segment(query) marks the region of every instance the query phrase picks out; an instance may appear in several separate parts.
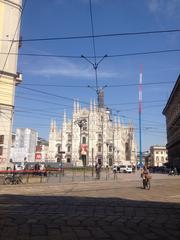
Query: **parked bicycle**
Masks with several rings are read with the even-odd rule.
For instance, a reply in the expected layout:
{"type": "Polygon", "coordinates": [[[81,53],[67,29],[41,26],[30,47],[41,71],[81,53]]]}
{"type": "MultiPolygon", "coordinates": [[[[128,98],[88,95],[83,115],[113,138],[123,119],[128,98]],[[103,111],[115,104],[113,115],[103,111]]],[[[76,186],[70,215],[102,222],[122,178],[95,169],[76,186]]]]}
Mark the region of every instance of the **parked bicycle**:
{"type": "Polygon", "coordinates": [[[4,180],[4,184],[8,185],[12,184],[10,185],[15,184],[19,184],[23,183],[22,179],[22,175],[20,174],[7,174],[9,175],[5,176],[4,180]]]}

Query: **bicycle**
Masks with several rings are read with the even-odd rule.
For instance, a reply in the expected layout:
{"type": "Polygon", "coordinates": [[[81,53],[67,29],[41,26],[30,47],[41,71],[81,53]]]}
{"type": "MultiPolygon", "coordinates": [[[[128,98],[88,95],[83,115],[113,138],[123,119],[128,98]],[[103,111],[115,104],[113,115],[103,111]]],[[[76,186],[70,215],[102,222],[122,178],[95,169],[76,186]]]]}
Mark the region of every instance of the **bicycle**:
{"type": "Polygon", "coordinates": [[[151,185],[150,182],[150,178],[149,177],[145,177],[143,180],[143,188],[149,190],[150,190],[151,185]]]}
{"type": "Polygon", "coordinates": [[[5,176],[4,180],[4,184],[7,185],[18,184],[23,183],[22,179],[22,175],[18,175],[20,174],[16,175],[13,174],[5,176]]]}

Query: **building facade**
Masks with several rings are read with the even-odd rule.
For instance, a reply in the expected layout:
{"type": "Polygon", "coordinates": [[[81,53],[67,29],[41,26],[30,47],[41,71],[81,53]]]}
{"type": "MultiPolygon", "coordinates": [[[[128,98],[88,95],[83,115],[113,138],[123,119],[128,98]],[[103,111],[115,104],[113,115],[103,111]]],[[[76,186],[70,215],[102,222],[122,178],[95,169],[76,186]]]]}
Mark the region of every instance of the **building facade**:
{"type": "Polygon", "coordinates": [[[158,167],[162,166],[166,163],[168,162],[168,157],[167,150],[165,146],[161,146],[155,145],[156,146],[151,146],[150,149],[150,153],[148,157],[148,166],[153,167],[158,167]]]}
{"type": "Polygon", "coordinates": [[[15,138],[14,145],[11,149],[11,156],[12,162],[34,162],[35,160],[35,155],[38,137],[38,135],[37,131],[27,128],[19,128],[17,129],[16,130],[16,134],[15,138]]]}
{"type": "Polygon", "coordinates": [[[70,163],[75,166],[83,166],[81,165],[93,166],[97,160],[104,165],[112,166],[114,164],[136,164],[136,148],[134,132],[132,124],[126,125],[122,124],[119,117],[112,121],[110,112],[108,108],[103,106],[100,107],[91,101],[89,108],[81,108],[79,102],[75,101],[72,119],[67,119],[65,112],[61,130],[57,128],[56,121],[52,120],[51,123],[49,138],[49,148],[48,157],[50,161],[57,161],[65,163],[70,163]]]}
{"type": "Polygon", "coordinates": [[[48,160],[48,143],[45,139],[39,138],[38,139],[36,148],[35,157],[35,161],[38,162],[47,162],[48,160]]]}
{"type": "Polygon", "coordinates": [[[1,0],[0,3],[0,54],[1,58],[0,63],[0,169],[4,169],[10,165],[10,155],[12,127],[12,123],[14,107],[15,86],[21,81],[21,74],[17,73],[17,63],[19,43],[19,39],[20,19],[22,8],[21,9],[22,0],[10,0],[12,1],[5,0],[1,0]],[[17,41],[12,41],[13,39],[17,41]]]}
{"type": "Polygon", "coordinates": [[[167,140],[168,160],[171,167],[175,167],[180,168],[180,74],[179,76],[172,91],[165,107],[163,111],[164,116],[165,114],[166,120],[167,140]]]}

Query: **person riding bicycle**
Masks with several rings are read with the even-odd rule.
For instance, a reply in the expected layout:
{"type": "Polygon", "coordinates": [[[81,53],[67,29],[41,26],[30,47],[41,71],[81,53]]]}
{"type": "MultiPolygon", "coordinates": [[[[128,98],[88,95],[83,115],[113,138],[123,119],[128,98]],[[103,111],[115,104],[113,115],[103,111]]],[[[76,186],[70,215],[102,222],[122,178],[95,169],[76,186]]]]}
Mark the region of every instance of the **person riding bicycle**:
{"type": "Polygon", "coordinates": [[[144,179],[146,179],[149,174],[149,171],[145,165],[141,171],[141,177],[144,179]]]}
{"type": "Polygon", "coordinates": [[[150,187],[150,181],[149,180],[151,177],[149,173],[149,171],[145,165],[141,171],[141,176],[143,180],[143,187],[144,189],[148,187],[149,190],[150,187]]]}

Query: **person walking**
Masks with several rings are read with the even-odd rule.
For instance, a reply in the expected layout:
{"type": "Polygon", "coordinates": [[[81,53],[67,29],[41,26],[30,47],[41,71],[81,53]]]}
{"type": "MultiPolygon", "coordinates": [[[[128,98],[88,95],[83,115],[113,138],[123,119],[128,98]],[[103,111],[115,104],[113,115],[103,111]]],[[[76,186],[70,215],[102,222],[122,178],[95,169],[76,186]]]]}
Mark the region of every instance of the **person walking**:
{"type": "Polygon", "coordinates": [[[100,179],[100,178],[101,164],[98,162],[96,162],[95,167],[96,175],[96,179],[100,179]]]}

